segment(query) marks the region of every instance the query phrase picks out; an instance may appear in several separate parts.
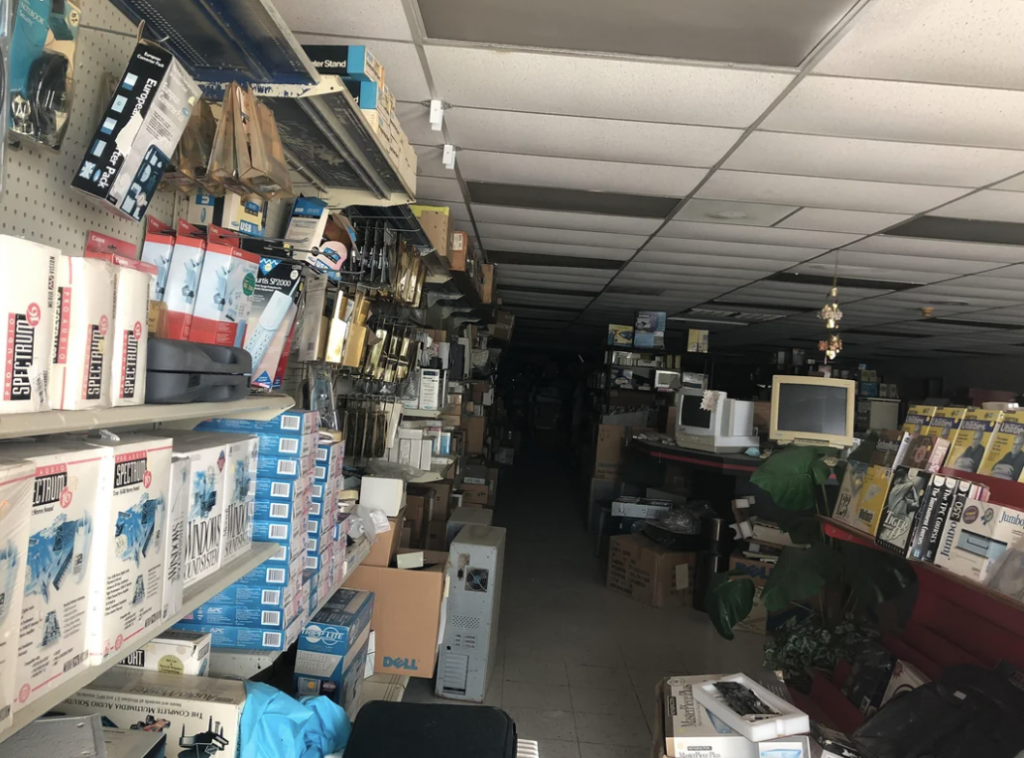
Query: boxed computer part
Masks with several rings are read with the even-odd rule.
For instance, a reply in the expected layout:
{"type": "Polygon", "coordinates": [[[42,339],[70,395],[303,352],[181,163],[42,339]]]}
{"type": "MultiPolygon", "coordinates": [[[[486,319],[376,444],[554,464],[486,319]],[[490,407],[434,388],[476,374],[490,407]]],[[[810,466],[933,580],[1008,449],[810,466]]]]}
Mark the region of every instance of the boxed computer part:
{"type": "Polygon", "coordinates": [[[265,433],[261,432],[256,435],[259,441],[259,452],[261,457],[297,457],[301,458],[310,456],[318,440],[318,435],[314,433],[299,437],[292,435],[265,433]]]}
{"type": "Polygon", "coordinates": [[[212,434],[209,436],[223,440],[227,454],[224,485],[225,505],[222,540],[222,565],[226,565],[237,556],[248,550],[253,540],[253,522],[258,456],[258,440],[253,435],[212,434]]]}
{"type": "Polygon", "coordinates": [[[200,95],[198,86],[169,52],[149,42],[139,41],[92,138],[87,144],[87,150],[72,181],[72,186],[99,199],[117,212],[135,220],[142,219],[200,95]]]}
{"type": "Polygon", "coordinates": [[[700,676],[671,677],[661,684],[663,710],[665,755],[669,758],[705,758],[710,755],[716,758],[759,758],[757,745],[712,716],[705,707],[693,697],[693,687],[722,675],[698,675],[700,676]]]}
{"type": "Polygon", "coordinates": [[[235,583],[245,586],[254,586],[272,588],[277,588],[289,584],[290,580],[296,578],[301,578],[304,567],[304,553],[295,556],[289,563],[280,564],[267,562],[239,578],[235,583]]]}
{"type": "Polygon", "coordinates": [[[205,676],[209,667],[209,661],[212,643],[211,635],[204,633],[195,633],[172,629],[164,632],[124,658],[118,665],[167,674],[194,676],[205,676]]]}
{"type": "Polygon", "coordinates": [[[173,456],[175,460],[185,459],[189,460],[189,499],[186,530],[185,552],[183,566],[183,583],[186,588],[218,570],[221,565],[223,549],[222,544],[226,496],[225,485],[225,468],[227,464],[227,454],[224,443],[212,441],[211,435],[197,434],[175,436],[173,456]]]}
{"type": "Polygon", "coordinates": [[[101,492],[102,502],[93,524],[93,553],[98,570],[92,593],[90,612],[89,650],[92,663],[97,664],[119,651],[122,644],[163,619],[164,552],[171,471],[171,438],[137,434],[121,434],[116,439],[100,438],[87,440],[88,444],[113,454],[102,462],[106,469],[101,492]]]}
{"type": "Polygon", "coordinates": [[[180,612],[183,600],[184,578],[184,562],[191,491],[190,486],[191,461],[186,458],[175,459],[172,454],[169,482],[167,516],[165,528],[166,537],[162,547],[164,567],[163,606],[162,618],[166,620],[180,612]]]}
{"type": "Polygon", "coordinates": [[[302,291],[302,262],[264,257],[260,261],[250,312],[246,325],[243,347],[252,357],[252,386],[272,389],[294,324],[298,308],[297,304],[302,291]]]}
{"type": "Polygon", "coordinates": [[[280,456],[276,457],[264,456],[259,456],[257,472],[260,479],[296,479],[301,477],[312,476],[313,468],[313,462],[312,457],[308,455],[304,458],[299,456],[280,456]]]}
{"type": "Polygon", "coordinates": [[[149,300],[154,301],[163,301],[166,289],[166,283],[175,241],[175,230],[149,215],[140,256],[140,260],[156,267],[157,273],[150,286],[149,300]]]}
{"type": "Polygon", "coordinates": [[[16,679],[19,631],[26,576],[35,465],[30,462],[12,458],[0,460],[0,502],[7,506],[0,508],[0,731],[7,728],[12,724],[13,708],[16,697],[16,679]]]}
{"type": "Polygon", "coordinates": [[[237,236],[222,228],[209,225],[205,256],[197,290],[189,337],[189,341],[231,346],[241,346],[242,335],[249,313],[255,285],[259,256],[236,247],[237,236]]]}
{"type": "Polygon", "coordinates": [[[299,410],[288,410],[267,421],[232,418],[214,418],[203,421],[195,429],[202,431],[216,431],[262,435],[264,434],[286,436],[303,437],[317,433],[320,415],[315,411],[299,410]]]}
{"type": "Polygon", "coordinates": [[[100,714],[107,725],[122,729],[166,733],[169,740],[167,755],[180,756],[237,755],[239,740],[239,725],[246,698],[244,682],[197,676],[173,675],[116,666],[99,677],[54,709],[70,715],[100,714]]]}
{"type": "Polygon", "coordinates": [[[211,634],[213,646],[217,648],[227,648],[245,650],[282,650],[288,647],[286,640],[287,630],[254,628],[250,627],[207,623],[180,622],[174,627],[184,630],[207,633],[211,634]]]}
{"type": "Polygon", "coordinates": [[[384,83],[384,68],[364,45],[303,45],[303,50],[309,57],[313,65],[319,73],[343,76],[358,80],[384,83]]]}
{"type": "Polygon", "coordinates": [[[269,202],[255,194],[243,196],[227,190],[222,200],[217,201],[220,206],[219,225],[237,233],[257,237],[263,237],[269,202]]]}
{"type": "Polygon", "coordinates": [[[32,443],[8,444],[0,448],[0,457],[19,457],[35,464],[26,577],[21,615],[17,671],[18,691],[15,712],[61,684],[81,667],[88,666],[89,615],[92,586],[106,582],[105,555],[97,555],[93,542],[99,509],[109,507],[109,495],[100,491],[113,452],[70,441],[63,444],[32,443]]]}
{"type": "Polygon", "coordinates": [[[53,341],[57,262],[61,252],[49,246],[5,235],[0,235],[0,314],[7,326],[3,370],[3,394],[0,398],[0,415],[50,410],[48,379],[53,341]]]}
{"type": "Polygon", "coordinates": [[[933,563],[960,575],[984,584],[988,580],[1000,556],[1012,546],[1024,540],[1024,513],[1013,508],[970,498],[963,506],[955,501],[949,512],[942,538],[933,563]]]}
{"type": "Polygon", "coordinates": [[[291,502],[296,500],[306,493],[312,482],[312,474],[307,474],[296,478],[282,478],[259,475],[256,482],[256,500],[258,504],[267,501],[282,501],[291,502]]]}
{"type": "Polygon", "coordinates": [[[699,683],[692,683],[693,698],[707,708],[710,713],[752,742],[762,742],[807,733],[810,728],[809,717],[792,704],[743,674],[735,674],[699,683]]]}
{"type": "Polygon", "coordinates": [[[188,340],[190,337],[197,292],[204,264],[206,245],[205,236],[201,230],[179,219],[163,297],[165,310],[157,336],[174,340],[188,340]]]}
{"type": "Polygon", "coordinates": [[[188,625],[236,626],[257,629],[283,630],[297,614],[299,610],[297,603],[298,593],[289,590],[282,593],[282,604],[274,609],[259,606],[220,604],[212,602],[201,604],[183,617],[179,624],[188,625]]]}

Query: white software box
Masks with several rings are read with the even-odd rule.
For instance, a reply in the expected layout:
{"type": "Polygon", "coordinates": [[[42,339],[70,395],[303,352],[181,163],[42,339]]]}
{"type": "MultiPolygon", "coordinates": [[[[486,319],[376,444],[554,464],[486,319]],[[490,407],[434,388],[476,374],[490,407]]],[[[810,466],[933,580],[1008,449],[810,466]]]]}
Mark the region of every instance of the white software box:
{"type": "Polygon", "coordinates": [[[419,408],[422,410],[435,411],[440,408],[441,387],[442,385],[440,370],[421,368],[419,371],[420,375],[419,392],[419,408]]]}
{"type": "Polygon", "coordinates": [[[191,490],[189,486],[189,479],[191,471],[191,461],[185,457],[174,459],[172,455],[166,526],[165,530],[166,538],[163,545],[164,577],[163,610],[162,616],[164,621],[180,612],[183,600],[184,556],[186,540],[187,517],[189,509],[191,490]]]}
{"type": "Polygon", "coordinates": [[[107,460],[108,471],[104,481],[105,502],[98,512],[93,531],[94,574],[89,625],[89,651],[93,665],[102,662],[106,657],[117,654],[123,644],[163,618],[164,549],[171,470],[172,439],[138,434],[121,434],[118,441],[89,439],[90,444],[113,451],[113,460],[107,460]]]}
{"type": "Polygon", "coordinates": [[[150,284],[149,299],[156,301],[163,301],[166,290],[166,286],[175,239],[175,233],[173,229],[162,224],[151,216],[147,220],[147,230],[141,252],[141,261],[156,267],[157,271],[156,275],[150,284]]]}
{"type": "Polygon", "coordinates": [[[168,674],[195,676],[206,676],[212,644],[211,634],[172,629],[163,633],[123,659],[120,665],[133,668],[168,674]]]}
{"type": "Polygon", "coordinates": [[[709,755],[718,758],[759,758],[758,746],[711,716],[705,707],[694,699],[693,687],[722,675],[701,675],[686,677],[673,677],[664,682],[665,736],[665,755],[671,758],[704,758],[709,755]]]}
{"type": "Polygon", "coordinates": [[[166,288],[162,299],[167,308],[162,329],[159,336],[170,339],[183,340],[189,339],[198,288],[204,263],[205,251],[205,242],[199,229],[179,219],[173,250],[166,280],[166,288]]]}
{"type": "Polygon", "coordinates": [[[969,498],[963,506],[954,505],[950,511],[934,563],[955,573],[982,583],[987,581],[993,568],[1000,557],[1009,547],[1024,542],[1024,512],[1008,507],[969,498]]]}
{"type": "Polygon", "coordinates": [[[254,435],[210,434],[224,440],[228,456],[225,483],[225,515],[222,538],[223,542],[222,565],[226,564],[240,554],[248,550],[253,540],[253,522],[259,441],[254,435]]]}
{"type": "Polygon", "coordinates": [[[87,649],[90,590],[95,564],[103,565],[105,556],[96,556],[93,541],[98,507],[109,507],[109,497],[102,489],[113,456],[110,450],[68,441],[60,445],[39,443],[5,446],[0,455],[16,455],[35,464],[27,569],[18,650],[16,712],[60,684],[89,662],[87,649]]]}
{"type": "Polygon", "coordinates": [[[62,712],[72,715],[99,714],[119,729],[132,729],[167,733],[167,756],[223,756],[230,758],[237,755],[240,717],[245,703],[245,687],[244,682],[196,676],[182,676],[128,668],[118,666],[104,673],[88,686],[63,702],[59,707],[62,712]]]}
{"type": "Polygon", "coordinates": [[[27,564],[27,557],[35,466],[30,461],[0,460],[0,731],[10,727],[16,695],[17,652],[27,564]]]}
{"type": "Polygon", "coordinates": [[[210,435],[192,433],[174,437],[174,459],[186,458],[190,461],[189,484],[189,500],[186,530],[185,554],[183,566],[183,586],[186,588],[219,569],[222,559],[223,522],[227,497],[225,486],[225,470],[227,463],[227,454],[224,443],[213,442],[210,435]]]}
{"type": "Polygon", "coordinates": [[[47,376],[50,366],[54,322],[53,317],[56,282],[56,262],[60,255],[59,250],[26,240],[0,235],[0,311],[5,327],[4,374],[3,393],[0,397],[0,415],[50,410],[47,390],[47,376]]]}
{"type": "Polygon", "coordinates": [[[55,306],[52,360],[50,371],[49,391],[52,409],[79,410],[109,407],[111,403],[111,344],[114,309],[115,269],[104,261],[83,257],[61,256],[57,262],[58,293],[55,306]]]}

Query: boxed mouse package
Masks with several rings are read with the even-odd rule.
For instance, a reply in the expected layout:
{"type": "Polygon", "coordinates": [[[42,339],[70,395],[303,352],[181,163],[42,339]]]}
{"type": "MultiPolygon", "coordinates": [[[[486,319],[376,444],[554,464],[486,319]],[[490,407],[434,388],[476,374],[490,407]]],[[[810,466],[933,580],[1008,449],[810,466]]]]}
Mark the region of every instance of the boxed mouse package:
{"type": "Polygon", "coordinates": [[[222,559],[223,522],[227,497],[225,489],[225,470],[227,463],[227,454],[223,441],[215,441],[211,435],[197,434],[185,434],[174,437],[173,460],[189,460],[188,489],[188,507],[186,526],[185,552],[183,564],[183,586],[186,588],[220,568],[222,559]]]}
{"type": "Polygon", "coordinates": [[[137,45],[91,140],[87,143],[86,152],[72,181],[72,186],[99,199],[120,214],[140,221],[154,195],[200,95],[199,87],[171,53],[150,42],[141,41],[137,45]]]}
{"type": "Polygon", "coordinates": [[[27,552],[29,541],[30,517],[35,467],[31,462],[12,459],[0,459],[0,731],[11,726],[13,713],[13,706],[16,696],[16,667],[22,604],[27,566],[27,552]]]}
{"type": "Polygon", "coordinates": [[[0,310],[5,326],[5,348],[3,352],[3,393],[0,397],[0,415],[50,410],[48,384],[54,325],[53,313],[56,288],[56,269],[60,251],[45,245],[5,235],[0,235],[0,310]]]}

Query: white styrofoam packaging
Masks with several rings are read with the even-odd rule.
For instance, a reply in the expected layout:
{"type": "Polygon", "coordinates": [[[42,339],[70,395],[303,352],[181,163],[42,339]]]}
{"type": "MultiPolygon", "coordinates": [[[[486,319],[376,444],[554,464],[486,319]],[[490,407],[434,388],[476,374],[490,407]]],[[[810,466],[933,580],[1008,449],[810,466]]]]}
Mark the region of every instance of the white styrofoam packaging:
{"type": "Polygon", "coordinates": [[[810,729],[810,718],[803,712],[743,674],[736,674],[693,685],[693,695],[695,700],[705,706],[710,713],[753,742],[760,742],[807,733],[810,729]],[[762,702],[776,711],[780,715],[772,717],[756,716],[745,716],[736,712],[727,704],[719,691],[714,685],[718,682],[730,682],[739,684],[753,692],[762,702]]]}
{"type": "Polygon", "coordinates": [[[665,681],[664,692],[665,755],[671,758],[758,758],[758,746],[711,715],[705,707],[694,699],[694,688],[710,679],[720,679],[722,675],[713,674],[684,677],[673,677],[665,681]]]}
{"type": "Polygon", "coordinates": [[[190,467],[188,480],[189,496],[183,569],[183,586],[187,588],[204,577],[216,572],[221,567],[222,557],[223,522],[227,497],[225,486],[225,469],[227,465],[227,452],[223,441],[214,441],[212,435],[190,433],[174,436],[174,459],[188,458],[190,467]]]}
{"type": "Polygon", "coordinates": [[[91,662],[96,665],[109,656],[117,654],[123,644],[163,619],[164,554],[171,471],[171,438],[137,434],[121,434],[117,440],[89,438],[88,443],[113,452],[113,459],[105,461],[108,471],[103,481],[105,501],[98,511],[93,530],[93,552],[98,570],[91,594],[89,632],[89,650],[91,662]]]}
{"type": "Polygon", "coordinates": [[[22,604],[27,566],[27,557],[35,466],[31,462],[13,459],[0,460],[0,732],[11,726],[16,695],[16,665],[22,604]]]}
{"type": "Polygon", "coordinates": [[[102,674],[89,685],[64,701],[58,708],[69,715],[99,714],[116,728],[166,732],[167,738],[167,755],[179,757],[214,755],[230,758],[237,755],[240,717],[245,703],[245,684],[240,681],[194,676],[167,674],[118,666],[102,674]]]}
{"type": "Polygon", "coordinates": [[[91,586],[101,572],[106,577],[105,557],[96,555],[93,543],[99,508],[109,507],[109,498],[103,487],[113,452],[69,439],[61,444],[34,443],[0,446],[0,457],[21,457],[35,464],[26,577],[22,606],[16,675],[18,688],[15,713],[61,683],[89,662],[87,643],[91,586]]]}
{"type": "Polygon", "coordinates": [[[186,542],[187,516],[189,511],[191,490],[189,484],[191,469],[191,460],[185,457],[174,459],[172,454],[170,473],[167,515],[163,548],[164,576],[163,608],[162,617],[165,620],[179,613],[183,604],[184,572],[184,557],[186,542]]]}
{"type": "Polygon", "coordinates": [[[145,401],[145,381],[147,361],[149,292],[158,270],[152,264],[115,254],[86,252],[86,257],[105,261],[113,267],[115,277],[113,330],[108,340],[109,350],[111,354],[111,375],[110,390],[112,406],[142,405],[145,401]]]}
{"type": "Polygon", "coordinates": [[[61,251],[45,245],[0,234],[0,313],[3,317],[5,338],[3,374],[4,378],[3,393],[0,397],[0,415],[49,410],[48,383],[54,323],[53,316],[56,288],[56,265],[61,251]]]}
{"type": "Polygon", "coordinates": [[[167,674],[194,676],[203,676],[207,674],[212,643],[211,636],[207,633],[199,633],[172,629],[162,633],[122,660],[119,665],[167,674]]]}

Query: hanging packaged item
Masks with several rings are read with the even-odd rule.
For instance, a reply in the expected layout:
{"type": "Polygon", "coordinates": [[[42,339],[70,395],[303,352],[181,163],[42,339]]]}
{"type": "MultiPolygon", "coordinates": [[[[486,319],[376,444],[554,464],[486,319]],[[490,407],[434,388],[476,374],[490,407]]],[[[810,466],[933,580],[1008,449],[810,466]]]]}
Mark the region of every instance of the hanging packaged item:
{"type": "Polygon", "coordinates": [[[189,336],[189,341],[228,346],[239,346],[242,338],[241,332],[247,320],[255,287],[259,258],[256,254],[247,252],[237,247],[237,237],[225,229],[211,224],[208,229],[205,257],[196,297],[189,336]]]}
{"type": "Polygon", "coordinates": [[[220,116],[218,121],[206,174],[208,182],[215,182],[218,189],[231,191],[243,196],[252,190],[240,181],[235,151],[235,132],[234,123],[238,85],[232,82],[225,90],[220,116]]]}
{"type": "Polygon", "coordinates": [[[35,467],[31,462],[11,459],[0,461],[0,501],[6,505],[0,508],[0,730],[5,730],[12,725],[13,705],[17,696],[16,678],[19,631],[26,574],[33,487],[35,467]]]}
{"type": "Polygon", "coordinates": [[[205,257],[205,234],[197,228],[179,218],[175,241],[167,276],[163,301],[166,307],[165,320],[157,335],[163,338],[178,340],[188,340],[190,335],[197,293],[205,257]]]}
{"type": "Polygon", "coordinates": [[[143,41],[137,44],[126,69],[93,137],[87,144],[87,151],[72,181],[72,186],[99,199],[119,213],[140,221],[155,193],[200,94],[198,86],[169,52],[151,43],[143,41]]]}
{"type": "Polygon", "coordinates": [[[274,380],[291,335],[298,308],[297,303],[302,290],[301,262],[272,258],[261,258],[252,305],[247,324],[243,347],[252,357],[252,385],[268,389],[273,387],[274,380]]]}
{"type": "Polygon", "coordinates": [[[79,5],[66,0],[41,5],[37,0],[15,0],[16,7],[10,53],[9,103],[10,107],[9,131],[12,135],[29,139],[56,149],[60,148],[67,126],[72,103],[74,76],[74,60],[81,15],[79,5]]]}
{"type": "MultiPolygon", "coordinates": [[[[174,153],[172,170],[167,171],[164,175],[164,182],[183,192],[190,193],[197,192],[202,193],[212,184],[206,175],[217,127],[217,121],[208,102],[201,98],[194,109],[174,153]]],[[[189,219],[193,223],[206,223],[205,221],[195,222],[189,219]]]]}
{"type": "Polygon", "coordinates": [[[256,101],[256,110],[264,142],[267,183],[260,190],[260,194],[268,200],[277,198],[294,196],[294,191],[280,135],[273,112],[269,107],[256,101]]]}

